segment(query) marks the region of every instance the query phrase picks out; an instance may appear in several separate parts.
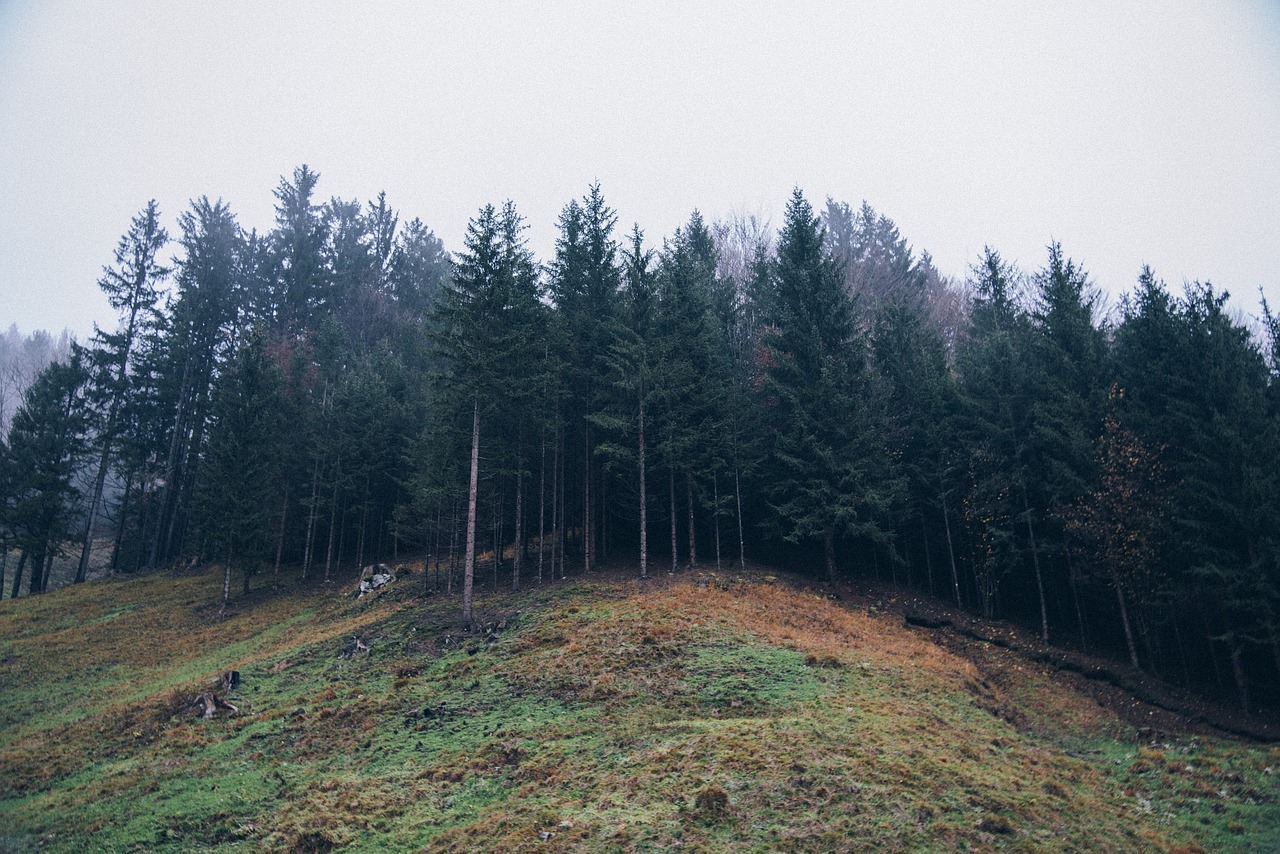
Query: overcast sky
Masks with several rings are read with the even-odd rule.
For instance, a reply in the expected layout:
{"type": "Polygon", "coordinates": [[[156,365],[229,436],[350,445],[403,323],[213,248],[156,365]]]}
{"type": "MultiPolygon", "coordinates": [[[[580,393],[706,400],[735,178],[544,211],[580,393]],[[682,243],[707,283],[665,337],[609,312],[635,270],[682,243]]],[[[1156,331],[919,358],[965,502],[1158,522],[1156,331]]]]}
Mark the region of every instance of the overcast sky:
{"type": "Polygon", "coordinates": [[[1186,279],[1210,280],[1256,314],[1260,287],[1280,305],[1280,4],[1274,0],[1191,2],[647,3],[306,2],[108,3],[0,0],[0,324],[87,332],[116,322],[95,283],[131,218],[151,198],[157,198],[171,235],[190,198],[225,198],[245,228],[270,229],[277,181],[304,162],[320,173],[319,196],[370,199],[383,189],[404,220],[420,216],[453,250],[478,207],[512,198],[530,223],[531,246],[549,261],[558,211],[598,179],[624,230],[637,221],[656,244],[698,208],[709,220],[748,210],[778,220],[792,188],[798,185],[817,207],[828,195],[855,205],[866,199],[947,274],[963,277],[986,243],[1028,270],[1040,265],[1053,238],[1108,291],[1124,292],[1146,262],[1177,291],[1186,279]]]}

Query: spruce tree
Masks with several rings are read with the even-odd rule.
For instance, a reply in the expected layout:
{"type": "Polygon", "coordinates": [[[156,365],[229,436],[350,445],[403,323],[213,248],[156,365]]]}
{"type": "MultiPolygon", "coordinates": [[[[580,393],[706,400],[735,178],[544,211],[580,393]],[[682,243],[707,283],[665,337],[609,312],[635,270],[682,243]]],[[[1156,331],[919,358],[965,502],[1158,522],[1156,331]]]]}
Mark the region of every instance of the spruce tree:
{"type": "Polygon", "coordinates": [[[116,331],[108,333],[96,327],[88,358],[93,368],[92,397],[98,420],[95,442],[99,445],[99,458],[90,496],[84,541],[75,578],[76,584],[85,580],[103,492],[119,433],[121,409],[135,390],[130,375],[131,359],[143,334],[155,324],[160,285],[170,272],[157,257],[168,241],[168,233],[159,223],[158,205],[153,199],[132,221],[129,231],[122,237],[115,253],[115,266],[105,268],[99,284],[110,304],[120,315],[116,331]]]}
{"type": "Polygon", "coordinates": [[[836,537],[855,537],[877,548],[888,544],[884,521],[891,498],[885,491],[883,434],[867,364],[866,342],[839,265],[824,248],[824,234],[811,207],[797,188],[789,202],[779,240],[768,305],[771,311],[762,343],[763,373],[761,391],[771,437],[770,525],[788,542],[821,541],[828,580],[836,581],[836,537]]]}

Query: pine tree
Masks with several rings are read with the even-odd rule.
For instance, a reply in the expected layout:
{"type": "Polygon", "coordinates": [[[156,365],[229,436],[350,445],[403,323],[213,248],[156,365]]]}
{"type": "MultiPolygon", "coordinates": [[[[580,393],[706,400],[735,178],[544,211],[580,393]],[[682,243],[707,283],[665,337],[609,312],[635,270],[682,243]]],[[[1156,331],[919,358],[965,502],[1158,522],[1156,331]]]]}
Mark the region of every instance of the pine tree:
{"type": "Polygon", "coordinates": [[[102,495],[120,429],[121,408],[134,390],[130,375],[131,359],[143,333],[154,326],[160,285],[170,272],[156,257],[168,242],[168,234],[159,223],[158,204],[153,200],[132,221],[130,229],[121,239],[115,254],[115,267],[106,267],[99,283],[113,309],[121,314],[116,332],[108,333],[96,327],[89,356],[93,369],[92,395],[99,419],[96,441],[100,448],[97,470],[90,497],[84,542],[75,578],[77,584],[86,579],[102,495]]]}
{"type": "Polygon", "coordinates": [[[47,589],[49,568],[54,557],[63,550],[77,512],[81,495],[75,476],[86,448],[87,412],[84,393],[89,374],[78,352],[66,363],[55,362],[46,367],[27,388],[9,430],[7,445],[8,524],[15,544],[24,553],[13,579],[10,597],[16,599],[21,587],[23,564],[30,565],[29,594],[42,593],[47,589]]]}
{"type": "Polygon", "coordinates": [[[180,219],[184,255],[178,260],[177,295],[163,331],[163,340],[153,355],[159,362],[160,415],[166,422],[167,450],[162,452],[161,486],[157,502],[157,515],[148,563],[151,567],[174,556],[184,543],[188,505],[195,490],[199,456],[208,425],[212,387],[220,365],[231,354],[234,342],[233,329],[241,317],[247,295],[242,285],[242,234],[227,204],[202,197],[180,219]]]}
{"type": "Polygon", "coordinates": [[[621,280],[613,231],[618,216],[606,203],[598,183],[591,186],[580,204],[575,201],[566,206],[559,220],[560,231],[550,278],[551,294],[556,310],[556,346],[562,354],[561,385],[565,393],[563,418],[568,435],[566,448],[581,465],[580,513],[583,566],[588,571],[595,566],[600,511],[600,467],[595,462],[598,437],[592,429],[591,418],[604,407],[607,396],[608,355],[616,333],[617,298],[621,280]]]}
{"type": "Polygon", "coordinates": [[[482,425],[497,416],[506,401],[528,391],[523,384],[531,357],[541,346],[521,335],[528,319],[507,326],[513,319],[535,317],[539,294],[534,261],[523,240],[523,222],[509,201],[500,213],[491,206],[484,207],[468,226],[465,251],[458,257],[452,281],[445,288],[445,298],[436,317],[438,345],[447,370],[441,404],[458,422],[465,420],[470,426],[470,463],[468,481],[463,590],[463,623],[471,625],[474,579],[482,425]]]}
{"type": "Polygon", "coordinates": [[[836,537],[855,537],[881,548],[889,543],[883,521],[892,497],[885,492],[883,435],[867,365],[866,343],[838,263],[825,251],[823,232],[808,202],[797,188],[788,205],[778,247],[768,307],[771,311],[761,357],[765,365],[761,392],[772,437],[771,526],[790,543],[818,539],[823,543],[828,580],[836,581],[836,537]]]}
{"type": "Polygon", "coordinates": [[[275,481],[282,473],[280,447],[285,436],[280,418],[281,378],[277,367],[270,359],[262,333],[252,335],[219,377],[213,400],[211,427],[193,513],[196,527],[208,558],[224,562],[223,610],[227,605],[233,567],[241,570],[244,594],[249,593],[250,579],[270,553],[275,481]]]}

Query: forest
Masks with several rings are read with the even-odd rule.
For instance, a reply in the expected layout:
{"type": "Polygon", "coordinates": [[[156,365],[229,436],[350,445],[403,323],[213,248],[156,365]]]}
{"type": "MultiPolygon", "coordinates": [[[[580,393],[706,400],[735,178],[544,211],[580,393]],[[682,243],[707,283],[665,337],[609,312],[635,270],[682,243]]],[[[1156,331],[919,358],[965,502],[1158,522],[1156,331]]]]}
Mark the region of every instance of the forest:
{"type": "Polygon", "coordinates": [[[403,221],[387,199],[320,201],[318,173],[302,165],[275,187],[275,225],[266,235],[243,229],[226,202],[197,198],[169,233],[154,201],[133,217],[99,283],[118,318],[25,381],[0,446],[0,588],[12,599],[48,590],[55,558],[71,559],[74,581],[200,562],[224,567],[223,603],[253,582],[277,585],[281,566],[300,566],[302,580],[321,585],[366,564],[426,556],[432,593],[459,597],[466,624],[477,585],[521,587],[624,563],[640,577],[699,568],[729,573],[749,559],[813,572],[816,581],[864,580],[913,592],[1034,629],[1043,641],[1115,657],[1145,672],[1263,714],[1280,702],[1280,322],[1264,301],[1260,318],[1246,319],[1208,282],[1171,288],[1148,268],[1114,305],[1059,243],[1048,244],[1042,267],[1022,271],[987,247],[962,282],[947,278],[876,210],[830,199],[818,210],[797,188],[777,229],[748,215],[710,223],[698,213],[661,241],[622,226],[597,184],[561,210],[553,258],[536,259],[514,202],[480,208],[454,253],[420,220],[403,221]]]}

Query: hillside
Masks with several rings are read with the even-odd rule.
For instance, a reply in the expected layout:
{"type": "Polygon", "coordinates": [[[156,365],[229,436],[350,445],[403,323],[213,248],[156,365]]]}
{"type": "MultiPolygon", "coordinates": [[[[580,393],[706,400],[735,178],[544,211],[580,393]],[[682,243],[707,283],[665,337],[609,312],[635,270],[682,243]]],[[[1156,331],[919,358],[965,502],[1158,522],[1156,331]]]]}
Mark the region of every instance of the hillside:
{"type": "Polygon", "coordinates": [[[724,576],[667,576],[642,584],[619,573],[572,579],[513,594],[484,592],[477,601],[485,630],[469,636],[457,628],[457,600],[423,595],[422,574],[409,571],[378,595],[356,600],[353,583],[328,590],[255,591],[219,618],[219,571],[96,582],[0,605],[0,851],[405,851],[723,851],[967,850],[1280,851],[1280,747],[1193,731],[1189,722],[1096,683],[1062,674],[1010,647],[905,624],[900,613],[869,598],[832,599],[761,569],[724,576]],[[231,668],[243,681],[227,698],[239,710],[206,721],[190,711],[191,701],[231,668]]]}

